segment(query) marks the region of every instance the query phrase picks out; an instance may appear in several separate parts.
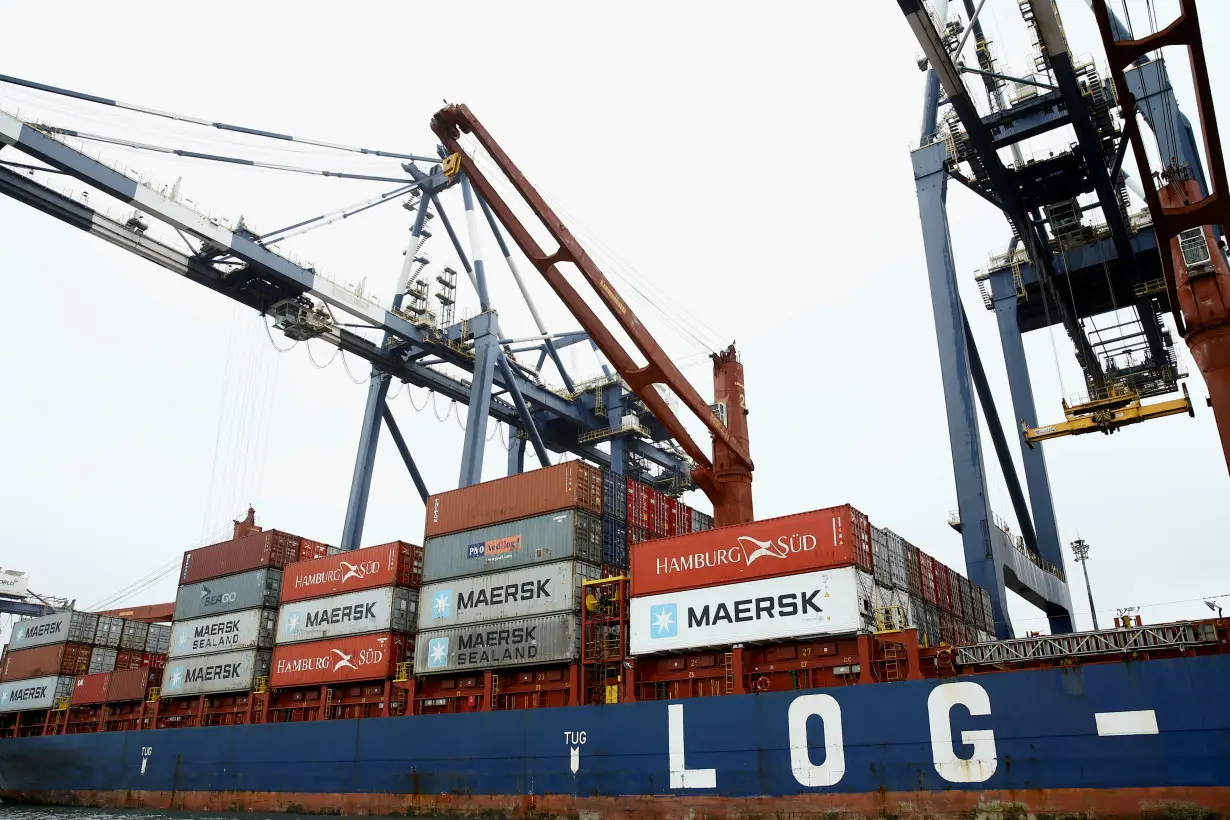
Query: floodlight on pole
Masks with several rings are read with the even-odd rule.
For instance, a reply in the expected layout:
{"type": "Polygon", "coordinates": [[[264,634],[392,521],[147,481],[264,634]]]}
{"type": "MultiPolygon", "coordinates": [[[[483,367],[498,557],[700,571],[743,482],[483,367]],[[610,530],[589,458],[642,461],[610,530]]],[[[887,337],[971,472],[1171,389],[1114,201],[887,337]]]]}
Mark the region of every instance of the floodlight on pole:
{"type": "Polygon", "coordinates": [[[1077,539],[1070,544],[1075,560],[1081,564],[1084,576],[1090,606],[1093,629],[1098,630],[1098,624],[1094,602],[1088,575],[1087,564],[1090,546],[1082,539],[1077,539]]]}

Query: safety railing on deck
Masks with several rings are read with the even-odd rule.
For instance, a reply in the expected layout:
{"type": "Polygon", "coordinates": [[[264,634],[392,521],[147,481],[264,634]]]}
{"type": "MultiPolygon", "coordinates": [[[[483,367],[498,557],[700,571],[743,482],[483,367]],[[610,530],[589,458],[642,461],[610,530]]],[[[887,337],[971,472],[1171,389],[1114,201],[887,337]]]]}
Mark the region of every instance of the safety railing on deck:
{"type": "Polygon", "coordinates": [[[955,660],[958,665],[990,665],[1102,655],[1117,655],[1166,648],[1182,649],[1217,644],[1217,631],[1212,623],[1183,623],[1103,630],[1091,632],[1014,639],[957,647],[955,660]]]}

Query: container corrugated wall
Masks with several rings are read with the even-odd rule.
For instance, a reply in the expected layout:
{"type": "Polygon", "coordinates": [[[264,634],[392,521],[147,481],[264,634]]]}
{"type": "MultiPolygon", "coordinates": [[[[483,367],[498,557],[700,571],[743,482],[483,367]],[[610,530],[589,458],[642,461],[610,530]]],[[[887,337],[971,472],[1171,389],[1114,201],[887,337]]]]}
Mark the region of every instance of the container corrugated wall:
{"type": "Polygon", "coordinates": [[[238,574],[260,568],[279,568],[298,559],[300,537],[274,530],[263,532],[185,552],[182,561],[179,581],[180,585],[238,574]]]}
{"type": "Polygon", "coordinates": [[[125,621],[123,627],[119,644],[119,649],[144,651],[150,630],[150,624],[136,621],[125,621]]]}
{"type": "Polygon", "coordinates": [[[578,510],[568,510],[427,539],[424,556],[423,581],[428,583],[476,574],[493,569],[501,570],[568,559],[574,559],[593,564],[602,563],[602,523],[600,518],[578,510]]]}
{"type": "Polygon", "coordinates": [[[279,609],[275,643],[280,644],[310,641],[376,632],[412,632],[418,619],[418,591],[399,587],[386,587],[381,589],[365,590],[286,604],[279,609]]]}
{"type": "Polygon", "coordinates": [[[168,663],[162,675],[161,693],[162,697],[174,697],[250,690],[256,678],[268,675],[271,652],[262,650],[246,650],[248,651],[229,652],[175,660],[168,663]]]}
{"type": "Polygon", "coordinates": [[[277,617],[276,609],[256,608],[217,616],[174,622],[170,643],[169,657],[176,658],[208,654],[216,652],[255,649],[269,649],[273,648],[277,617]]]}
{"type": "Polygon", "coordinates": [[[102,703],[106,702],[107,694],[112,673],[106,672],[79,676],[75,680],[72,696],[72,705],[86,705],[102,703]]]}
{"type": "Polygon", "coordinates": [[[609,470],[603,470],[603,515],[613,521],[626,522],[627,508],[627,485],[624,477],[609,470]]]}
{"type": "Polygon", "coordinates": [[[0,682],[9,682],[32,678],[67,675],[75,676],[85,674],[89,669],[91,648],[88,644],[64,643],[27,648],[8,652],[0,666],[0,682]]]}
{"type": "Polygon", "coordinates": [[[430,496],[427,503],[426,537],[433,537],[573,508],[584,510],[600,517],[603,511],[603,476],[601,470],[578,460],[564,463],[430,496]]]}
{"type": "Polygon", "coordinates": [[[422,548],[399,541],[332,556],[288,565],[283,570],[281,598],[282,603],[309,599],[386,586],[417,588],[421,585],[422,571],[422,548]]]}
{"type": "Polygon", "coordinates": [[[114,648],[119,648],[125,621],[120,618],[112,616],[99,616],[93,645],[114,648]]]}
{"type": "Polygon", "coordinates": [[[257,569],[249,572],[182,586],[178,589],[174,614],[175,620],[184,620],[261,607],[276,607],[279,601],[282,578],[282,570],[257,569]]]}
{"type": "Polygon", "coordinates": [[[574,561],[565,561],[459,578],[430,585],[424,588],[418,624],[420,630],[434,629],[514,618],[522,618],[565,611],[572,612],[580,610],[582,582],[599,578],[602,574],[597,566],[574,561]]]}
{"type": "Polygon", "coordinates": [[[161,677],[160,671],[148,668],[141,668],[129,670],[118,670],[112,673],[106,695],[106,702],[111,703],[144,700],[150,687],[157,685],[161,677]]]}
{"type": "Polygon", "coordinates": [[[385,680],[394,677],[397,664],[403,662],[413,648],[413,639],[406,634],[385,632],[303,643],[280,645],[274,649],[270,672],[270,686],[275,688],[373,680],[385,680]]]}
{"type": "Polygon", "coordinates": [[[94,647],[91,654],[88,672],[91,674],[114,671],[116,664],[119,650],[108,647],[94,647]]]}
{"type": "Polygon", "coordinates": [[[423,632],[417,636],[415,652],[415,675],[427,675],[571,661],[580,657],[580,630],[579,617],[571,612],[561,614],[423,632]]]}
{"type": "Polygon", "coordinates": [[[144,649],[146,653],[165,654],[168,652],[172,627],[168,624],[151,624],[144,649]]]}
{"type": "Polygon", "coordinates": [[[93,644],[99,618],[97,614],[75,611],[65,611],[41,617],[19,621],[13,626],[10,648],[14,650],[50,644],[68,642],[93,644]]]}
{"type": "Polygon", "coordinates": [[[628,568],[628,530],[625,522],[608,517],[604,517],[602,521],[602,564],[624,570],[628,568]]]}
{"type": "Polygon", "coordinates": [[[0,713],[42,710],[50,708],[58,697],[70,698],[75,682],[75,677],[67,676],[48,676],[0,684],[0,713]]]}

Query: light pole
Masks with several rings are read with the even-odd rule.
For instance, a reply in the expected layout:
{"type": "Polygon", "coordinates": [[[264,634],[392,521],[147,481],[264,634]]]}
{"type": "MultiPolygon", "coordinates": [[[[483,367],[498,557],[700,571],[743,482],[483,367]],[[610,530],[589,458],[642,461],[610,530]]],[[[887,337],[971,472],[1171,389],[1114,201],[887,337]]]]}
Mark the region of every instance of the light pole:
{"type": "Polygon", "coordinates": [[[1075,560],[1081,564],[1083,572],[1090,605],[1093,628],[1095,630],[1099,629],[1098,625],[1092,592],[1089,582],[1087,563],[1089,552],[1089,545],[1082,539],[1077,539],[1070,544],[1074,555],[1075,560]]]}

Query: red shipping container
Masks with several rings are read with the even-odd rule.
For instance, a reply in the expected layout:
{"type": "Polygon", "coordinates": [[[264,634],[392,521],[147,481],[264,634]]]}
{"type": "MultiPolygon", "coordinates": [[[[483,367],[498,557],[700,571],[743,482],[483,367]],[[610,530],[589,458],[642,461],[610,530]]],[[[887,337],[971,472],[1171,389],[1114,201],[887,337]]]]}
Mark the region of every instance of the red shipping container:
{"type": "Polygon", "coordinates": [[[648,493],[649,487],[642,483],[633,479],[627,479],[627,505],[626,516],[629,527],[635,526],[646,530],[650,529],[650,521],[648,493]]]}
{"type": "Polygon", "coordinates": [[[952,613],[952,608],[950,590],[949,569],[947,565],[938,560],[933,558],[932,566],[933,570],[933,580],[937,605],[943,613],[952,613]]]}
{"type": "Polygon", "coordinates": [[[870,544],[866,517],[848,505],[668,538],[637,543],[629,527],[630,557],[631,595],[640,596],[853,565],[870,572],[870,544]]]}
{"type": "Polygon", "coordinates": [[[329,546],[321,542],[313,541],[309,539],[302,539],[296,560],[303,561],[326,557],[328,553],[329,546]]]}
{"type": "Polygon", "coordinates": [[[115,669],[118,671],[123,670],[140,669],[143,665],[143,657],[146,653],[135,650],[122,650],[117,653],[115,669]]]}
{"type": "Polygon", "coordinates": [[[686,534],[686,532],[680,532],[679,528],[678,511],[678,502],[675,498],[665,497],[664,502],[666,517],[666,522],[665,535],[672,536],[686,534]]]}
{"type": "Polygon", "coordinates": [[[422,548],[399,541],[386,544],[303,562],[298,562],[285,566],[281,590],[281,599],[283,603],[327,596],[348,592],[390,586],[421,587],[422,561],[422,548]]]}
{"type": "Polygon", "coordinates": [[[949,595],[951,606],[951,611],[955,620],[963,623],[965,619],[963,601],[963,597],[961,593],[962,585],[966,579],[956,571],[949,568],[949,595]]]}
{"type": "Polygon", "coordinates": [[[142,653],[141,666],[153,669],[161,670],[165,667],[167,660],[167,655],[158,653],[142,653]]]}
{"type": "Polygon", "coordinates": [[[926,602],[934,605],[938,603],[936,593],[934,579],[934,559],[927,553],[918,549],[918,562],[923,598],[926,602]]]}
{"type": "Polygon", "coordinates": [[[627,530],[629,548],[633,545],[642,543],[653,539],[652,535],[642,527],[629,525],[627,530]]]}
{"type": "Polygon", "coordinates": [[[53,675],[76,676],[88,673],[91,650],[91,645],[76,643],[61,643],[11,651],[7,653],[0,668],[0,682],[6,682],[53,675]]]}
{"type": "Polygon", "coordinates": [[[579,508],[600,517],[603,510],[603,475],[600,469],[578,461],[572,461],[434,495],[428,497],[425,533],[427,537],[442,535],[572,508],[579,508]]]}
{"type": "Polygon", "coordinates": [[[185,552],[183,558],[179,580],[180,585],[202,581],[265,567],[280,568],[297,559],[301,538],[274,529],[185,552]]]}
{"type": "Polygon", "coordinates": [[[104,672],[81,676],[76,679],[71,699],[72,705],[85,705],[105,703],[112,673],[104,672]]]}
{"type": "Polygon", "coordinates": [[[339,638],[306,643],[284,644],[275,647],[270,668],[270,686],[274,688],[315,685],[355,681],[386,680],[394,677],[397,664],[407,660],[407,653],[412,651],[412,639],[403,634],[390,632],[339,638]]]}
{"type": "Polygon", "coordinates": [[[162,674],[155,669],[142,667],[137,669],[119,670],[112,673],[106,696],[106,702],[110,703],[132,701],[140,701],[145,699],[150,687],[158,684],[162,674]]]}

